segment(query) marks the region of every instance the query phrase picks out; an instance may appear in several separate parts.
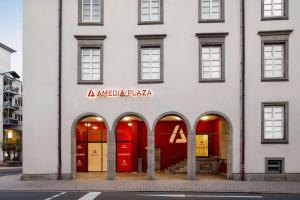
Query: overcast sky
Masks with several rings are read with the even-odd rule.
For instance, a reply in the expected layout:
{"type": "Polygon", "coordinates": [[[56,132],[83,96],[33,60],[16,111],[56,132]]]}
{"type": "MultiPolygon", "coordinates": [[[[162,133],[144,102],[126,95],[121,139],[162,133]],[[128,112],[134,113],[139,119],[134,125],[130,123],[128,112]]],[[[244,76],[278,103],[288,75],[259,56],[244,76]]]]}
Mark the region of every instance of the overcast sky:
{"type": "Polygon", "coordinates": [[[3,44],[8,46],[17,51],[16,53],[12,54],[12,70],[16,71],[18,74],[22,76],[22,19],[23,15],[22,6],[22,0],[0,0],[0,43],[4,43],[3,44]]]}

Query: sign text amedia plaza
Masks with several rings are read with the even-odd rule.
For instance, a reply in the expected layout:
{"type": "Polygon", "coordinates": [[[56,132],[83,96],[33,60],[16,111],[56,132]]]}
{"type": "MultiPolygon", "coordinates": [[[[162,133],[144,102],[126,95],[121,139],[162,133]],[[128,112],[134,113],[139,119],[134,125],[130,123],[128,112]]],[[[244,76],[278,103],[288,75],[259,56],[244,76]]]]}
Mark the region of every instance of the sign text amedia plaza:
{"type": "Polygon", "coordinates": [[[152,97],[153,95],[153,91],[150,89],[103,89],[97,90],[93,89],[89,89],[87,95],[87,97],[92,99],[95,98],[99,98],[118,97],[152,97]]]}

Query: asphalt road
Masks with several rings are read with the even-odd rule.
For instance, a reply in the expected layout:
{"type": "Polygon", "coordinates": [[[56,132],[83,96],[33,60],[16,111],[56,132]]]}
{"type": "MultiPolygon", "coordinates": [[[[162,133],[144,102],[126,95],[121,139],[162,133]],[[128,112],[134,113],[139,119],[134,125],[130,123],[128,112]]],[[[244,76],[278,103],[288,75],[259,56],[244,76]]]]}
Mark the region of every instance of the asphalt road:
{"type": "Polygon", "coordinates": [[[0,167],[0,177],[5,176],[20,174],[22,173],[22,169],[20,168],[5,169],[1,169],[0,167]]]}
{"type": "Polygon", "coordinates": [[[180,199],[187,200],[249,200],[254,200],[258,199],[265,200],[300,200],[300,195],[280,194],[252,194],[230,193],[196,193],[164,192],[119,192],[83,192],[0,192],[0,200],[21,200],[25,199],[36,200],[92,200],[123,200],[169,200],[173,199],[180,200],[180,199]]]}

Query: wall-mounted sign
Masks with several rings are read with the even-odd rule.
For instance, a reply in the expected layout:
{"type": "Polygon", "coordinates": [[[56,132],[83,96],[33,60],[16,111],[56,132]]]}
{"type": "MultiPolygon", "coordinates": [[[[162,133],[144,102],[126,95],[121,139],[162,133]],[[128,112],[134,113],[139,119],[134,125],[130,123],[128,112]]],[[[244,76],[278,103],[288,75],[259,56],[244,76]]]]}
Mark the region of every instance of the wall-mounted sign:
{"type": "Polygon", "coordinates": [[[89,89],[88,94],[87,92],[87,97],[93,99],[98,98],[117,97],[149,97],[153,96],[153,91],[150,89],[110,89],[103,89],[99,90],[89,89]]]}
{"type": "Polygon", "coordinates": [[[178,144],[179,143],[187,143],[187,140],[182,128],[181,129],[180,126],[181,125],[176,125],[171,136],[169,140],[170,143],[174,143],[174,142],[178,144]],[[175,140],[177,134],[181,135],[180,136],[180,138],[178,138],[175,140]],[[180,129],[179,131],[179,127],[180,129]]]}

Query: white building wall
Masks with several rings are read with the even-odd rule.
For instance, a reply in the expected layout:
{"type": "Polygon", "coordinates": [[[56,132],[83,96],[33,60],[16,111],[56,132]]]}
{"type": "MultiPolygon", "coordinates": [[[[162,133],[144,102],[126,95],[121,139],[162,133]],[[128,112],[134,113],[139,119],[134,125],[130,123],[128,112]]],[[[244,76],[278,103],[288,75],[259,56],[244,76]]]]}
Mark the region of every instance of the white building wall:
{"type": "Polygon", "coordinates": [[[225,23],[212,24],[198,23],[198,1],[164,0],[164,25],[138,25],[138,1],[131,1],[117,0],[105,1],[104,14],[104,26],[78,26],[78,0],[71,1],[64,1],[63,22],[64,26],[63,33],[63,110],[62,125],[63,136],[62,140],[63,148],[63,173],[71,173],[71,128],[75,118],[84,113],[93,112],[100,114],[108,121],[110,128],[117,117],[126,112],[136,112],[146,117],[151,128],[155,119],[164,112],[173,111],[179,112],[186,116],[192,127],[197,118],[203,113],[209,111],[219,111],[228,116],[233,125],[233,173],[239,173],[239,110],[240,106],[239,98],[240,52],[240,13],[239,0],[234,0],[230,3],[225,3],[225,23]],[[199,50],[198,39],[194,34],[199,33],[210,33],[213,32],[229,32],[225,43],[226,59],[226,83],[198,83],[199,62],[198,58],[199,50]],[[164,43],[164,84],[137,84],[137,41],[133,36],[137,34],[167,34],[164,43]],[[73,35],[108,35],[104,42],[104,85],[77,85],[77,41],[73,35]],[[107,88],[151,88],[154,92],[154,96],[150,98],[110,98],[92,101],[86,98],[86,93],[91,86],[96,89],[107,88]]]}
{"type": "Polygon", "coordinates": [[[300,140],[300,129],[298,125],[300,118],[300,95],[299,91],[300,81],[299,77],[300,71],[299,65],[300,37],[298,33],[300,29],[300,17],[299,12],[300,4],[300,0],[289,0],[289,20],[283,20],[261,21],[261,0],[246,1],[246,90],[246,173],[265,173],[265,157],[285,157],[285,173],[300,173],[300,163],[298,158],[300,150],[299,142],[300,140]],[[281,30],[286,30],[289,29],[294,29],[289,38],[289,81],[273,82],[261,82],[261,38],[258,34],[258,31],[281,30]],[[270,102],[274,101],[289,101],[289,144],[261,144],[261,102],[270,102]]]}
{"type": "Polygon", "coordinates": [[[58,92],[57,88],[58,50],[58,1],[40,0],[26,0],[24,3],[24,28],[24,57],[24,94],[23,111],[24,115],[23,126],[23,174],[46,174],[57,173],[57,126],[57,98],[58,92]]]}

